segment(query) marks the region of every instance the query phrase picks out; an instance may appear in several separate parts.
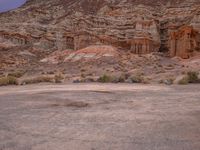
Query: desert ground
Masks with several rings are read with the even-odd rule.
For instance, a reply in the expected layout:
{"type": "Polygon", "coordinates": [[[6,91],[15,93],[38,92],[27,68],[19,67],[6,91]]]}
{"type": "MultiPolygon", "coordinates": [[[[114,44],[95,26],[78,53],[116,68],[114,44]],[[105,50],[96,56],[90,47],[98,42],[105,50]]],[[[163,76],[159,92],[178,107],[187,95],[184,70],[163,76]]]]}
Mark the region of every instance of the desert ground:
{"type": "Polygon", "coordinates": [[[14,86],[0,87],[0,150],[200,150],[200,85],[187,85],[183,86],[177,85],[170,86],[160,85],[126,84],[101,84],[97,83],[89,84],[86,83],[82,84],[40,84],[20,86],[14,86]]]}

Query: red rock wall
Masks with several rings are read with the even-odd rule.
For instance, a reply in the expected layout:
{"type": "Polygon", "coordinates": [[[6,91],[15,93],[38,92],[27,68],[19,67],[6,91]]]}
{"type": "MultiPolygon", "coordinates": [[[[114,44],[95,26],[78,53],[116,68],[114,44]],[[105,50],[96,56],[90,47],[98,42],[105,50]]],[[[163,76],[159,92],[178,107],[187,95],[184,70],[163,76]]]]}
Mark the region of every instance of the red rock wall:
{"type": "Polygon", "coordinates": [[[191,26],[185,26],[183,27],[182,27],[176,31],[171,32],[170,35],[169,42],[170,56],[172,57],[177,56],[185,59],[188,58],[192,57],[195,51],[198,46],[198,32],[194,30],[191,26]]]}

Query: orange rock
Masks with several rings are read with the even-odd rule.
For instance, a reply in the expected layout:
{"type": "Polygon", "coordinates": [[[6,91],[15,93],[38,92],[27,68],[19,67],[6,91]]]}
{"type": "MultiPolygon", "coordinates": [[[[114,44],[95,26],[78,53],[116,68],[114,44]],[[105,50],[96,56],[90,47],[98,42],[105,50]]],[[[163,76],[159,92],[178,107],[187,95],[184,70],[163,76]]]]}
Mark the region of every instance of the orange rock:
{"type": "Polygon", "coordinates": [[[169,45],[170,51],[170,55],[171,57],[178,56],[185,59],[189,58],[194,55],[195,50],[198,46],[198,32],[193,29],[193,27],[189,26],[184,26],[180,28],[179,27],[178,31],[174,31],[170,33],[169,45]]]}

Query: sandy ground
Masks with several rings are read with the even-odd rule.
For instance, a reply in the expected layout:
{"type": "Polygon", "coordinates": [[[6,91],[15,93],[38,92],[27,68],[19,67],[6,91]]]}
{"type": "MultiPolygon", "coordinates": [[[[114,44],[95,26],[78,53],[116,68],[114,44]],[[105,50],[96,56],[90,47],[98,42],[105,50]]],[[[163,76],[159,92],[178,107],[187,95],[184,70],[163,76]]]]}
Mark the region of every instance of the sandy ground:
{"type": "Polygon", "coordinates": [[[14,86],[4,87],[0,87],[0,150],[200,150],[200,85],[174,86],[147,85],[115,84],[79,84],[57,85],[42,84],[40,85],[14,86]]]}

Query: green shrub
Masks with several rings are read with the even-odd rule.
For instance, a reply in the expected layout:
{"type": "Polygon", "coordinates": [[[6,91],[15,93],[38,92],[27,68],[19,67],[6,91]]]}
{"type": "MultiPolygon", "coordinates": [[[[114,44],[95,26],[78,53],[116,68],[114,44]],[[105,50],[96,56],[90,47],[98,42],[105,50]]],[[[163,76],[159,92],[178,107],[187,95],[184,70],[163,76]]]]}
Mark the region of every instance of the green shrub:
{"type": "Polygon", "coordinates": [[[197,72],[191,71],[187,73],[188,81],[190,83],[199,83],[200,79],[198,77],[199,73],[197,72]]]}
{"type": "Polygon", "coordinates": [[[179,79],[178,84],[183,85],[185,85],[189,83],[189,80],[187,76],[183,77],[180,81],[179,79]]]}
{"type": "Polygon", "coordinates": [[[0,86],[11,85],[17,85],[18,84],[17,79],[17,78],[12,76],[9,76],[5,77],[1,77],[0,80],[0,86]]]}
{"type": "Polygon", "coordinates": [[[108,83],[113,81],[113,77],[112,77],[108,75],[104,74],[103,76],[99,77],[98,82],[104,83],[108,83]]]}
{"type": "Polygon", "coordinates": [[[200,81],[199,76],[198,78],[199,73],[194,71],[192,71],[188,72],[179,82],[178,80],[178,84],[185,85],[185,84],[194,83],[200,83],[200,81]]]}
{"type": "Polygon", "coordinates": [[[8,80],[8,84],[13,85],[17,85],[17,83],[18,85],[17,78],[12,76],[8,76],[7,78],[8,80]]]}

